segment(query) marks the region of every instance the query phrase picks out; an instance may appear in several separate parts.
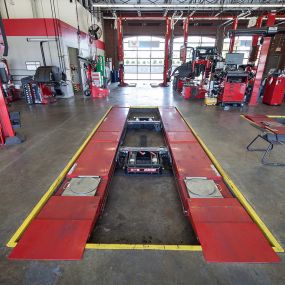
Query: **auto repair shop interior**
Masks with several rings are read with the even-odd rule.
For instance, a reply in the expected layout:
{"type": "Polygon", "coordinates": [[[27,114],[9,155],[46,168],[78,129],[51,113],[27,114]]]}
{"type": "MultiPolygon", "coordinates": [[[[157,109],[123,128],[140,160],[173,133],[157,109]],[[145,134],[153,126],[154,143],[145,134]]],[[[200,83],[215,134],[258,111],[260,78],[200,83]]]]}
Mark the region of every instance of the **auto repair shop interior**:
{"type": "Polygon", "coordinates": [[[0,0],[0,268],[0,284],[274,284],[285,284],[285,189],[284,185],[285,163],[285,1],[281,0],[139,0],[0,0]]]}

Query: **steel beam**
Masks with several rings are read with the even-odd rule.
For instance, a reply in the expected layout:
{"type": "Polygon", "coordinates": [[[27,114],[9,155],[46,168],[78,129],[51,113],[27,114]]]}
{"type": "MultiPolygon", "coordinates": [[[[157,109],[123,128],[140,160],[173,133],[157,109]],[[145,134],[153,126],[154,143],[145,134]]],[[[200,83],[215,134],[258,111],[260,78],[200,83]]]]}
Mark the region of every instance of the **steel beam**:
{"type": "MultiPolygon", "coordinates": [[[[235,40],[235,36],[233,35],[232,34],[230,38],[229,53],[232,53],[234,48],[235,40]]],[[[235,30],[237,29],[238,22],[238,18],[236,18],[238,17],[234,18],[232,27],[234,31],[235,30]]]]}
{"type": "Polygon", "coordinates": [[[171,19],[167,17],[166,18],[166,25],[165,42],[165,47],[164,64],[163,81],[160,85],[162,87],[167,87],[168,85],[167,81],[168,81],[169,60],[170,53],[169,51],[170,47],[171,31],[171,19]]]}
{"type": "MultiPolygon", "coordinates": [[[[252,38],[252,46],[251,53],[249,58],[249,62],[255,62],[257,58],[259,50],[259,48],[258,41],[259,37],[258,35],[254,35],[252,38]]],[[[259,16],[257,19],[255,26],[255,28],[260,28],[262,26],[263,16],[259,16]]]]}
{"type": "Polygon", "coordinates": [[[187,54],[187,48],[188,38],[189,22],[189,17],[188,17],[186,18],[185,18],[183,23],[184,39],[184,43],[185,53],[185,57],[183,58],[183,62],[181,63],[185,63],[186,62],[187,54]]]}
{"type": "Polygon", "coordinates": [[[128,85],[124,81],[124,59],[123,40],[123,35],[122,18],[120,17],[118,17],[116,21],[117,21],[117,32],[118,50],[118,54],[119,72],[119,77],[120,81],[119,85],[120,87],[124,87],[128,85]]]}

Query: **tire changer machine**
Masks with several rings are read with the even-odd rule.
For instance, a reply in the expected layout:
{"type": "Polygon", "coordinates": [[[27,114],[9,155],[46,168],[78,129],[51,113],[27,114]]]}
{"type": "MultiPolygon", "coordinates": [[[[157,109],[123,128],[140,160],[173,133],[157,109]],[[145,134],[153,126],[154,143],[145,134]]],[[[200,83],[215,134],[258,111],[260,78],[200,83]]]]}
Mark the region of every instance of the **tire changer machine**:
{"type": "Polygon", "coordinates": [[[25,77],[21,79],[23,91],[27,104],[46,104],[51,103],[56,101],[55,97],[64,95],[64,92],[62,90],[62,86],[65,85],[66,79],[66,75],[62,72],[60,68],[56,66],[41,66],[37,68],[34,76],[25,77]]]}
{"type": "Polygon", "coordinates": [[[210,83],[210,97],[217,97],[217,103],[222,106],[228,104],[243,105],[245,101],[246,93],[248,89],[249,75],[250,73],[244,69],[243,64],[244,53],[227,53],[223,69],[213,74],[212,79],[210,83]]]}
{"type": "Polygon", "coordinates": [[[198,47],[194,49],[193,47],[186,47],[182,46],[180,50],[180,54],[181,62],[188,55],[186,54],[191,54],[189,62],[185,63],[178,67],[173,71],[172,76],[174,76],[173,87],[175,91],[181,92],[182,90],[182,94],[185,99],[193,98],[200,99],[204,99],[207,92],[208,81],[211,75],[211,73],[215,70],[216,62],[218,58],[218,53],[216,47],[198,47]]]}

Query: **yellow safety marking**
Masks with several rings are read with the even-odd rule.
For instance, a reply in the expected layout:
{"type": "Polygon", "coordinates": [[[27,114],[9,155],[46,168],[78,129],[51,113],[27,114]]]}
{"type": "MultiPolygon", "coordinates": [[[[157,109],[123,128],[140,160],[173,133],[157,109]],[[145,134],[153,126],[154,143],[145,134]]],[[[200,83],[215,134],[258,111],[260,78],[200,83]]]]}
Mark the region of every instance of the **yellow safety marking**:
{"type": "Polygon", "coordinates": [[[97,244],[89,243],[84,247],[87,249],[95,249],[116,250],[160,250],[179,251],[202,251],[202,247],[199,245],[164,245],[144,244],[97,244]]]}
{"type": "Polygon", "coordinates": [[[248,213],[258,226],[264,234],[272,246],[273,250],[276,252],[284,252],[284,250],[280,243],[277,240],[270,231],[265,224],[252,207],[234,183],[229,177],[223,169],[211,151],[209,150],[200,137],[197,133],[186,120],[178,108],[176,108],[185,122],[192,131],[195,136],[215,166],[222,176],[225,181],[231,189],[239,201],[247,211],[248,213]]]}
{"type": "Polygon", "coordinates": [[[112,108],[113,107],[110,107],[95,127],[87,138],[79,148],[77,151],[56,179],[49,188],[48,190],[42,197],[27,217],[8,242],[7,245],[9,247],[15,247],[17,244],[17,242],[27,227],[33,219],[39,212],[44,205],[60,184],[83,150],[94,134],[98,128],[112,108]]]}

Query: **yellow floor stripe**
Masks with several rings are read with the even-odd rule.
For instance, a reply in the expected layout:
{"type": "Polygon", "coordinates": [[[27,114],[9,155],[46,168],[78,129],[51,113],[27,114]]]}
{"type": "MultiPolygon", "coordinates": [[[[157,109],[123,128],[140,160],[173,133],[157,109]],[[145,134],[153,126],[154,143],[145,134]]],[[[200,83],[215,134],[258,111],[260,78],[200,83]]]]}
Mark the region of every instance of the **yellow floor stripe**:
{"type": "Polygon", "coordinates": [[[200,137],[190,124],[186,121],[184,117],[178,108],[176,108],[185,122],[192,131],[195,136],[203,148],[204,150],[210,158],[215,166],[218,170],[236,197],[246,210],[251,217],[259,227],[266,237],[272,246],[275,252],[284,252],[284,250],[280,243],[277,240],[270,231],[265,224],[252,207],[241,192],[240,191],[229,177],[218,162],[215,157],[210,150],[209,150],[200,137]]]}
{"type": "Polygon", "coordinates": [[[110,107],[105,114],[98,123],[87,138],[80,147],[59,175],[49,188],[48,190],[42,197],[27,217],[8,242],[7,245],[9,247],[15,247],[17,244],[17,242],[27,227],[33,219],[38,213],[47,201],[57,188],[65,177],[68,172],[80,154],[92,137],[98,128],[112,108],[113,107],[110,107]]]}
{"type": "Polygon", "coordinates": [[[97,244],[89,243],[84,247],[87,249],[95,249],[116,250],[160,250],[179,251],[202,251],[202,247],[199,245],[164,245],[144,244],[97,244]]]}

